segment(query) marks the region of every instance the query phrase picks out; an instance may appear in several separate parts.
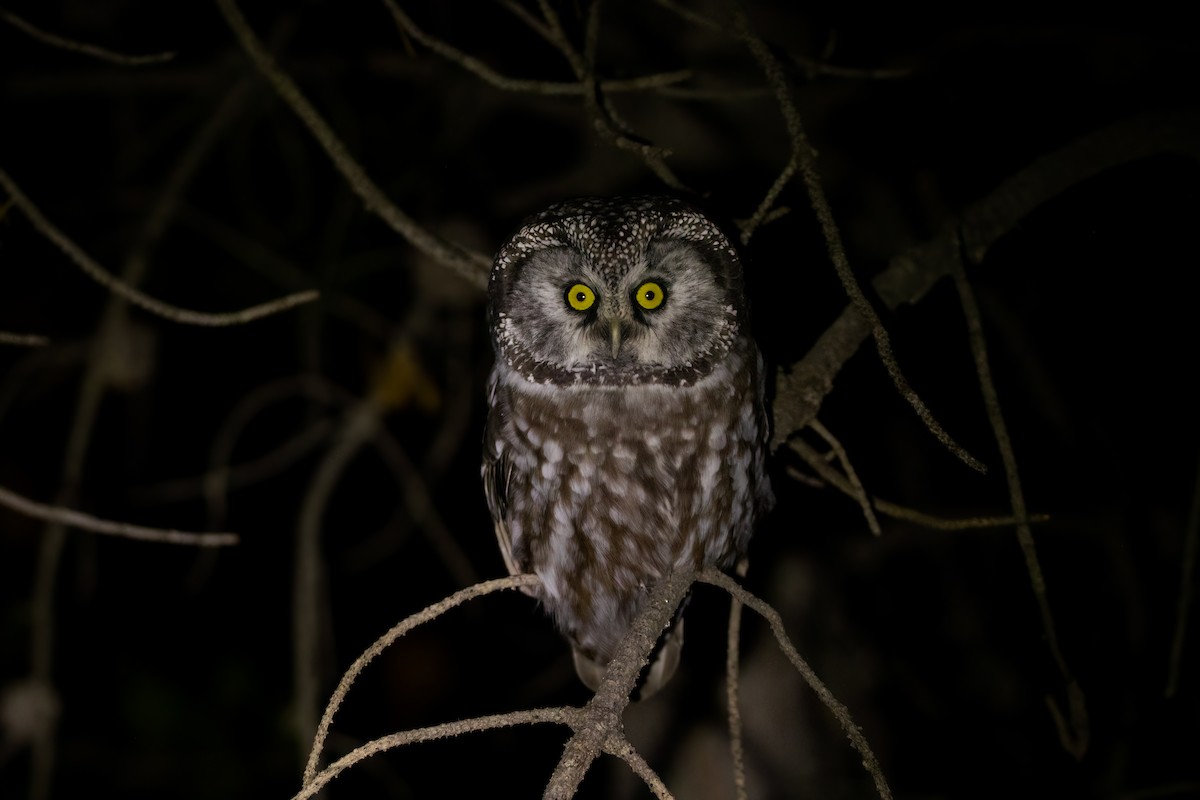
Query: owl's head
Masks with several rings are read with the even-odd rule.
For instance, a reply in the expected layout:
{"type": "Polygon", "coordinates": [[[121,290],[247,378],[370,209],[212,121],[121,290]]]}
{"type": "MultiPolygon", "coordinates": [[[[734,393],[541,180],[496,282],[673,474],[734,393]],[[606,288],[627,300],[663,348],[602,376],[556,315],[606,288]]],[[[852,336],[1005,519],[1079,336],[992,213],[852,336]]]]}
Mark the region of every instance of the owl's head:
{"type": "Polygon", "coordinates": [[[491,274],[489,294],[491,323],[498,358],[533,382],[562,384],[691,383],[707,375],[732,346],[743,323],[744,297],[740,262],[728,239],[708,217],[673,197],[583,198],[557,204],[528,220],[498,251],[491,274]]]}

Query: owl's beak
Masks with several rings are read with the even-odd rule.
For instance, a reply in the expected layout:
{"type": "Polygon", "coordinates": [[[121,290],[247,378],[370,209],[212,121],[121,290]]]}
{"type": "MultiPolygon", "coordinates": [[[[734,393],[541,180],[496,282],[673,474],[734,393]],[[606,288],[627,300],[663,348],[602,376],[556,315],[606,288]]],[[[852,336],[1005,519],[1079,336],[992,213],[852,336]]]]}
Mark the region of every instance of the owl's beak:
{"type": "Polygon", "coordinates": [[[614,360],[617,358],[621,343],[621,322],[616,318],[610,319],[611,343],[611,353],[614,360]]]}

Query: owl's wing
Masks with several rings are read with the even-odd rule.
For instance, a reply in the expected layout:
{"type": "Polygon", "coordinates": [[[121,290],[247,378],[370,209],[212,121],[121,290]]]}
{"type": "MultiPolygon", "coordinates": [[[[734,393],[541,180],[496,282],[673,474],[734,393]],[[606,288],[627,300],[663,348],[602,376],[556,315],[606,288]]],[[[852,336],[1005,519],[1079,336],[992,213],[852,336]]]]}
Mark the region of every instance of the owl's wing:
{"type": "MultiPolygon", "coordinates": [[[[755,347],[756,353],[758,381],[757,406],[756,410],[759,426],[759,440],[760,452],[765,454],[770,452],[770,444],[773,433],[774,421],[766,400],[766,376],[762,354],[755,347]]],[[[758,510],[760,518],[772,511],[775,505],[775,498],[769,478],[766,476],[765,464],[760,467],[762,471],[762,477],[758,484],[758,510]]]]}
{"type": "MultiPolygon", "coordinates": [[[[514,545],[507,522],[509,493],[512,482],[512,466],[503,437],[508,418],[507,402],[497,390],[496,382],[494,378],[489,385],[489,411],[484,439],[482,475],[486,500],[494,522],[494,527],[502,557],[510,574],[521,574],[529,571],[528,559],[514,557],[514,545]]],[[[521,553],[525,549],[518,546],[517,553],[521,553]]],[[[523,589],[528,595],[533,593],[528,589],[523,589]]]]}

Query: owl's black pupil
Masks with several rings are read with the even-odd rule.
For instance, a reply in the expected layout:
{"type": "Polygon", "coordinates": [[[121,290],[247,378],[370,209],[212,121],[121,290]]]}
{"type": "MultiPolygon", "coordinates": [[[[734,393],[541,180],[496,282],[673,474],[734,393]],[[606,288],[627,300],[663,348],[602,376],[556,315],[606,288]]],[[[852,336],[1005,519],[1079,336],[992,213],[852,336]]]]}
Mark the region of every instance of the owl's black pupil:
{"type": "Polygon", "coordinates": [[[581,303],[586,301],[586,293],[581,291],[576,293],[576,300],[581,303]]]}
{"type": "Polygon", "coordinates": [[[652,290],[646,290],[644,296],[647,302],[652,302],[655,298],[655,292],[652,290]]]}

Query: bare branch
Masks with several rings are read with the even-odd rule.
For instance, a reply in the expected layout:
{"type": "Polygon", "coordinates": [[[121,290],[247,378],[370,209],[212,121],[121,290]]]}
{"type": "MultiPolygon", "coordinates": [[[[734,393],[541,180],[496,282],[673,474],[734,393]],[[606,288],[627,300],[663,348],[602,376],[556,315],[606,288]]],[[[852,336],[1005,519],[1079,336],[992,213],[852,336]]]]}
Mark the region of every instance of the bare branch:
{"type": "MultiPolygon", "coordinates": [[[[954,518],[939,517],[922,512],[876,497],[871,497],[870,502],[874,510],[891,518],[904,520],[935,530],[954,531],[1013,526],[1022,521],[1032,524],[1044,523],[1051,518],[1046,514],[1031,514],[1026,520],[1019,520],[1013,516],[985,516],[954,518]]],[[[789,476],[806,484],[822,487],[827,483],[855,500],[860,500],[860,495],[848,479],[828,464],[824,457],[800,438],[789,440],[788,446],[819,474],[825,484],[791,467],[787,468],[789,476]]]]}
{"type": "Polygon", "coordinates": [[[312,375],[286,376],[260,386],[241,399],[229,413],[213,441],[209,457],[209,469],[204,485],[204,494],[210,518],[223,521],[225,513],[225,495],[233,479],[232,470],[229,466],[234,446],[252,419],[275,403],[296,396],[301,396],[329,404],[337,404],[343,407],[350,405],[354,398],[331,383],[312,375]]]}
{"type": "Polygon", "coordinates": [[[273,449],[253,459],[236,464],[223,464],[212,467],[202,475],[167,480],[133,487],[130,492],[131,499],[139,503],[168,503],[203,495],[209,503],[210,521],[223,518],[226,492],[231,488],[241,488],[263,481],[282,471],[330,437],[334,427],[333,421],[322,417],[273,449]]]}
{"type": "MultiPolygon", "coordinates": [[[[971,206],[959,218],[946,225],[934,239],[893,258],[886,269],[873,280],[874,287],[887,309],[918,302],[937,281],[951,273],[960,257],[960,238],[972,262],[980,261],[990,246],[1026,215],[1061,192],[1113,166],[1133,162],[1154,155],[1176,153],[1200,160],[1200,115],[1193,113],[1138,116],[1100,129],[1038,159],[971,206]]],[[[815,418],[841,367],[872,332],[871,318],[860,315],[860,303],[852,297],[849,305],[798,363],[778,371],[774,418],[773,450],[815,418]]]]}
{"type": "Polygon", "coordinates": [[[312,797],[345,769],[375,754],[413,743],[430,741],[475,732],[527,724],[548,723],[561,724],[576,728],[580,725],[581,717],[580,709],[568,707],[536,709],[486,716],[405,731],[376,739],[354,750],[334,762],[326,769],[306,780],[302,790],[293,796],[292,800],[305,800],[312,797]]]}
{"type": "Polygon", "coordinates": [[[881,530],[872,508],[871,502],[849,459],[847,454],[840,442],[819,420],[815,419],[809,425],[830,447],[837,457],[843,468],[854,498],[858,501],[871,532],[877,536],[881,535],[881,530]]]}
{"type": "Polygon", "coordinates": [[[49,339],[44,336],[33,334],[20,334],[3,331],[0,331],[0,344],[31,347],[39,347],[49,344],[49,339]]]}
{"type": "Polygon", "coordinates": [[[323,560],[320,542],[325,510],[340,478],[365,441],[374,434],[376,417],[363,403],[346,412],[329,449],[316,467],[305,491],[297,519],[292,601],[294,693],[293,700],[300,745],[318,729],[318,700],[320,688],[319,655],[320,606],[325,596],[322,578],[323,560]]]}
{"type": "Polygon", "coordinates": [[[603,747],[604,751],[625,761],[631,768],[635,774],[641,777],[658,800],[673,800],[673,797],[662,780],[636,749],[623,735],[613,734],[605,743],[603,747]]]}
{"type": "MultiPolygon", "coordinates": [[[[820,59],[813,59],[787,50],[784,55],[804,72],[809,79],[821,76],[868,79],[896,79],[909,76],[912,71],[907,69],[869,68],[846,67],[828,64],[826,54],[820,59]]],[[[727,26],[674,0],[655,0],[658,4],[685,19],[704,28],[721,33],[730,33],[727,26]]],[[[781,52],[778,47],[767,45],[772,52],[781,52]]]]}
{"type": "Polygon", "coordinates": [[[555,35],[545,23],[528,10],[517,0],[499,0],[500,4],[508,10],[548,43],[557,47],[555,35]]]}
{"type": "MultiPolygon", "coordinates": [[[[354,681],[365,667],[388,646],[414,628],[438,617],[466,601],[498,591],[538,585],[539,581],[535,575],[516,575],[484,582],[464,589],[403,620],[378,639],[354,661],[343,676],[326,706],[317,730],[303,775],[303,784],[307,793],[296,797],[309,797],[335,775],[335,771],[323,780],[316,772],[322,750],[334,717],[354,681]]],[[[321,775],[331,772],[347,756],[324,771],[321,775]]],[[[570,715],[568,710],[553,709],[565,717],[570,715]]],[[[405,744],[407,740],[388,745],[393,747],[405,744]]],[[[421,740],[437,737],[425,736],[421,740]]],[[[483,726],[472,730],[483,730],[483,726]]],[[[410,734],[420,733],[413,730],[410,734]]],[[[528,714],[538,712],[522,712],[528,714]]]]}
{"type": "MultiPolygon", "coordinates": [[[[726,685],[728,721],[730,736],[730,749],[735,790],[737,800],[747,800],[748,796],[746,783],[743,732],[739,703],[740,658],[739,643],[743,604],[735,597],[731,597],[731,605],[727,633],[726,685]]],[[[748,561],[744,556],[737,565],[736,572],[739,578],[744,578],[748,570],[748,561]]]]}
{"type": "Polygon", "coordinates": [[[479,288],[486,288],[491,259],[483,254],[471,251],[444,240],[428,231],[388,199],[350,154],[344,144],[299,89],[293,80],[279,67],[250,27],[233,0],[216,0],[221,12],[254,65],[312,134],[354,191],[365,203],[367,210],[375,214],[419,250],[436,259],[479,288]]]}
{"type": "Polygon", "coordinates": [[[780,107],[791,142],[791,151],[788,160],[752,216],[742,227],[741,243],[747,245],[756,229],[763,223],[783,189],[798,169],[803,151],[807,145],[799,116],[792,100],[787,80],[778,62],[770,52],[765,43],[750,30],[743,10],[738,8],[734,16],[734,29],[739,38],[744,42],[761,66],[780,107]]]}
{"type": "Polygon", "coordinates": [[[241,324],[284,311],[298,305],[316,300],[320,294],[315,291],[301,292],[238,311],[222,313],[209,313],[191,310],[165,303],[143,293],[107,271],[44,217],[40,211],[20,189],[7,173],[0,169],[0,182],[17,206],[40,233],[57,246],[91,278],[115,294],[135,305],[164,318],[181,323],[202,326],[227,326],[241,324]]]}
{"type": "Polygon", "coordinates": [[[775,92],[793,144],[793,159],[780,175],[751,220],[750,231],[767,211],[794,171],[793,166],[799,167],[815,214],[821,224],[831,261],[855,309],[870,326],[878,352],[897,390],[909,403],[932,434],[949,450],[970,467],[984,474],[987,468],[963,448],[944,430],[905,378],[893,353],[889,335],[878,315],[864,294],[848,262],[838,229],[815,166],[816,154],[808,140],[784,74],[774,56],[762,41],[747,25],[743,13],[739,10],[736,16],[738,32],[762,67],[775,92]]]}
{"type": "Polygon", "coordinates": [[[208,533],[193,533],[167,529],[153,528],[100,519],[75,510],[42,504],[0,487],[0,504],[26,516],[44,521],[77,528],[91,532],[153,542],[206,547],[230,546],[238,543],[239,538],[236,534],[220,532],[208,533]]]}
{"type": "Polygon", "coordinates": [[[398,441],[380,429],[374,439],[376,449],[391,468],[395,476],[397,489],[402,493],[403,499],[413,520],[458,585],[471,585],[477,581],[477,574],[467,555],[449,529],[433,501],[432,496],[426,481],[398,441]]]}
{"type": "MultiPolygon", "coordinates": [[[[554,96],[584,94],[585,88],[583,83],[517,79],[502,75],[480,60],[423,31],[400,7],[395,0],[383,0],[402,32],[447,60],[457,64],[496,88],[506,91],[554,96]]],[[[690,79],[694,73],[690,70],[679,70],[670,72],[617,81],[602,81],[599,87],[606,92],[635,91],[658,88],[690,79]]]]}
{"type": "Polygon", "coordinates": [[[837,719],[843,730],[863,759],[863,766],[872,777],[878,794],[884,800],[890,800],[892,794],[878,763],[865,738],[846,708],[820,680],[812,669],[800,655],[788,637],[781,617],[775,609],[737,584],[734,580],[712,567],[703,569],[697,580],[722,588],[737,600],[760,614],[769,624],[782,650],[810,687],[837,719]]]}
{"type": "Polygon", "coordinates": [[[629,701],[637,679],[661,633],[668,625],[697,575],[694,570],[682,569],[661,578],[646,599],[643,607],[618,647],[595,694],[584,709],[584,719],[566,746],[542,796],[547,800],[565,800],[574,796],[576,789],[593,762],[610,738],[622,730],[622,714],[629,701]]]}
{"type": "Polygon", "coordinates": [[[66,38],[43,30],[6,9],[0,8],[0,18],[42,43],[61,49],[78,53],[115,64],[126,66],[137,66],[167,62],[175,57],[175,52],[167,52],[145,55],[126,55],[95,45],[66,38]]]}
{"type": "Polygon", "coordinates": [[[604,102],[595,72],[595,51],[598,38],[600,0],[591,4],[587,27],[584,53],[580,54],[571,43],[562,26],[556,13],[548,0],[539,0],[539,5],[553,44],[558,48],[570,65],[577,78],[584,88],[584,98],[598,133],[616,147],[636,154],[667,186],[679,190],[687,189],[665,162],[670,151],[633,137],[625,131],[610,107],[604,102]]]}
{"type": "Polygon", "coordinates": [[[1183,555],[1180,566],[1181,576],[1175,628],[1171,647],[1165,696],[1170,699],[1175,696],[1179,683],[1184,644],[1194,592],[1194,574],[1200,546],[1200,467],[1198,465],[1196,483],[1187,522],[1183,555]]]}
{"type": "MultiPolygon", "coordinates": [[[[1069,724],[1050,695],[1046,699],[1056,723],[1063,747],[1078,760],[1082,759],[1089,747],[1090,727],[1083,694],[1072,674],[1061,650],[1031,527],[1024,521],[1016,523],[1017,535],[1041,615],[1046,641],[1067,690],[1069,724]]],[[[961,260],[954,268],[954,279],[966,320],[971,348],[988,418],[1002,459],[1009,496],[1014,515],[1019,520],[1027,519],[1027,510],[1015,456],[988,363],[987,345],[977,304],[961,260]]]]}

